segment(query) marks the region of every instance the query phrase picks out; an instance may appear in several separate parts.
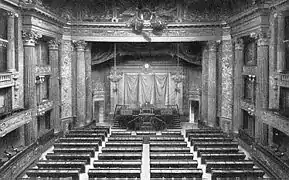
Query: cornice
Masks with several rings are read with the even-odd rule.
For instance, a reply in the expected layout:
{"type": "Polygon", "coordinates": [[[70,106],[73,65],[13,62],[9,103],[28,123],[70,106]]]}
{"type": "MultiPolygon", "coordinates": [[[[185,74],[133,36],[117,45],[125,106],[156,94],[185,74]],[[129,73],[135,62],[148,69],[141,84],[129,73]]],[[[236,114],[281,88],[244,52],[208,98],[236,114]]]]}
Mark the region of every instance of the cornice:
{"type": "Polygon", "coordinates": [[[67,24],[66,20],[65,20],[61,18],[56,14],[37,4],[30,4],[20,3],[20,7],[21,9],[24,13],[27,12],[34,12],[41,16],[43,16],[53,21],[58,23],[59,24],[65,26],[63,25],[67,24]]]}

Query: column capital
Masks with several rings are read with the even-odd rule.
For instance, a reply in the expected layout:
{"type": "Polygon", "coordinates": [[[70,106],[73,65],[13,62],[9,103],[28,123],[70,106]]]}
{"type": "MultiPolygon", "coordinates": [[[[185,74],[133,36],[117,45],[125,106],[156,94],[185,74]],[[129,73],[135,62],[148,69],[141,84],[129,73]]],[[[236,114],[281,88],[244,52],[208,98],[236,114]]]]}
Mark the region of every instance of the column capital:
{"type": "Polygon", "coordinates": [[[42,35],[35,31],[22,31],[22,37],[24,45],[25,46],[35,46],[36,41],[40,38],[42,37],[42,35]]]}
{"type": "Polygon", "coordinates": [[[48,43],[49,50],[58,50],[58,48],[61,42],[59,40],[55,39],[54,40],[50,40],[48,43]]]}
{"type": "Polygon", "coordinates": [[[235,50],[243,50],[244,48],[244,42],[242,38],[234,38],[233,41],[235,44],[235,50]]]}
{"type": "Polygon", "coordinates": [[[208,41],[207,46],[208,44],[208,51],[216,51],[218,42],[216,41],[208,41]]]}
{"type": "Polygon", "coordinates": [[[257,45],[260,46],[268,46],[269,44],[269,38],[268,33],[263,32],[259,32],[256,36],[257,41],[257,45]]]}
{"type": "Polygon", "coordinates": [[[76,41],[73,40],[72,42],[76,48],[77,51],[84,51],[85,48],[87,44],[84,40],[80,40],[76,41]]]}

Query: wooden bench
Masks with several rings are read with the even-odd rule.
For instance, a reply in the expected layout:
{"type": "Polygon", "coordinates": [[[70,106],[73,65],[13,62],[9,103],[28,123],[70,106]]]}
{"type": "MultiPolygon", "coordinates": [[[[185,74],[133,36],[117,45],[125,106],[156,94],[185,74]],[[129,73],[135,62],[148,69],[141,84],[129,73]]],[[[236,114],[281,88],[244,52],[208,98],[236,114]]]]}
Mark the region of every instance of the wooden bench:
{"type": "Polygon", "coordinates": [[[61,142],[92,142],[99,143],[100,147],[102,144],[102,139],[98,137],[97,138],[89,137],[67,137],[63,138],[59,138],[58,141],[61,142]]]}
{"type": "Polygon", "coordinates": [[[99,143],[89,142],[56,142],[58,143],[54,143],[54,147],[57,148],[79,148],[77,147],[86,148],[93,148],[97,151],[98,151],[99,145],[99,143]]]}
{"type": "Polygon", "coordinates": [[[178,142],[162,141],[152,141],[151,143],[150,141],[150,146],[154,146],[165,147],[187,147],[187,143],[185,142],[178,142]]]}
{"type": "Polygon", "coordinates": [[[150,131],[137,131],[136,134],[138,135],[142,135],[149,136],[156,135],[156,132],[150,131]]]}
{"type": "Polygon", "coordinates": [[[101,129],[97,130],[92,130],[86,129],[88,130],[70,130],[69,133],[72,134],[84,134],[99,133],[104,133],[106,137],[108,134],[108,130],[101,129]]]}
{"type": "Polygon", "coordinates": [[[105,133],[93,133],[89,134],[85,133],[73,134],[74,133],[70,134],[66,134],[65,137],[88,137],[97,138],[101,138],[102,141],[104,141],[106,136],[105,133]]]}
{"type": "Polygon", "coordinates": [[[161,134],[165,136],[182,136],[181,131],[163,131],[161,134]]]}
{"type": "Polygon", "coordinates": [[[153,168],[178,168],[182,169],[187,168],[197,168],[198,164],[199,163],[195,160],[173,160],[169,159],[171,160],[151,160],[150,163],[150,167],[153,168]]]}
{"type": "Polygon", "coordinates": [[[176,137],[162,136],[152,136],[151,138],[150,136],[150,141],[184,141],[185,140],[184,137],[176,137]]]}
{"type": "Polygon", "coordinates": [[[174,152],[168,153],[160,152],[162,153],[157,153],[153,152],[155,153],[150,153],[150,158],[153,159],[171,159],[175,160],[178,159],[193,159],[194,157],[195,156],[191,153],[178,153],[174,152]]]}
{"type": "Polygon", "coordinates": [[[223,147],[238,148],[238,142],[237,142],[231,141],[233,142],[198,142],[194,143],[194,150],[197,150],[197,148],[202,148],[215,147],[215,148],[219,147],[223,147]]]}
{"type": "Polygon", "coordinates": [[[187,152],[190,152],[190,148],[188,147],[150,147],[150,152],[185,152],[183,153],[187,152]]]}
{"type": "Polygon", "coordinates": [[[215,133],[223,133],[221,130],[217,129],[189,129],[187,130],[186,131],[186,136],[187,138],[188,134],[199,133],[208,134],[212,133],[210,134],[215,133]]]}
{"type": "Polygon", "coordinates": [[[132,141],[130,142],[120,142],[116,141],[112,142],[108,141],[105,145],[107,147],[138,147],[142,146],[142,142],[137,141],[137,142],[132,141]]]}
{"type": "Polygon", "coordinates": [[[119,136],[121,137],[111,137],[110,136],[109,141],[143,141],[143,137],[135,136],[131,136],[125,137],[119,136]]]}
{"type": "Polygon", "coordinates": [[[150,172],[151,176],[151,178],[202,178],[203,173],[201,169],[163,169],[151,168],[150,172]]]}
{"type": "Polygon", "coordinates": [[[90,129],[94,130],[98,130],[96,131],[101,130],[106,130],[109,134],[110,132],[110,126],[96,126],[94,127],[90,127],[90,129]]]}
{"type": "Polygon", "coordinates": [[[239,149],[238,148],[222,147],[216,147],[218,148],[213,147],[211,148],[197,148],[197,156],[200,157],[200,154],[203,153],[238,153],[239,151],[239,149]]]}
{"type": "Polygon", "coordinates": [[[203,165],[206,161],[207,160],[220,160],[224,161],[237,160],[244,160],[246,156],[243,152],[239,152],[241,153],[225,153],[221,154],[223,153],[218,154],[202,153],[201,156],[201,162],[203,165]]]}
{"type": "Polygon", "coordinates": [[[94,161],[94,167],[97,168],[141,168],[142,163],[139,159],[138,161],[134,160],[128,161],[129,160],[123,161],[125,160],[118,161],[116,160],[112,161],[102,160],[96,160],[98,161],[94,161]]]}
{"type": "Polygon", "coordinates": [[[138,168],[132,169],[104,169],[101,168],[97,169],[90,169],[88,172],[89,179],[90,178],[125,178],[140,178],[141,171],[142,170],[138,168]]]}
{"type": "Polygon", "coordinates": [[[101,153],[98,155],[98,159],[101,160],[132,160],[141,159],[142,157],[142,153],[101,153]]]}
{"type": "Polygon", "coordinates": [[[128,131],[112,131],[111,133],[111,137],[114,136],[131,136],[132,132],[128,131]]]}
{"type": "Polygon", "coordinates": [[[212,169],[211,174],[212,172],[212,180],[217,180],[219,178],[238,178],[236,177],[243,178],[248,178],[248,177],[256,179],[258,178],[262,178],[264,175],[265,174],[263,170],[259,169],[243,170],[237,169],[217,170],[212,169]]]}
{"type": "Polygon", "coordinates": [[[212,169],[253,169],[254,164],[253,161],[249,160],[240,160],[238,161],[206,161],[206,172],[210,173],[212,169]]]}
{"type": "Polygon", "coordinates": [[[103,147],[102,150],[103,154],[105,152],[115,152],[113,153],[122,152],[141,152],[143,151],[143,147],[103,147]]]}
{"type": "Polygon", "coordinates": [[[212,141],[217,142],[215,141],[224,142],[228,142],[233,141],[233,138],[227,137],[201,137],[195,138],[197,137],[192,137],[190,140],[191,143],[196,142],[210,142],[212,141]]]}
{"type": "Polygon", "coordinates": [[[37,166],[38,168],[42,168],[49,169],[49,168],[56,169],[66,168],[75,169],[80,169],[80,172],[83,173],[85,172],[85,166],[86,162],[84,161],[56,161],[48,160],[50,161],[44,160],[42,160],[37,162],[37,166]]]}
{"type": "Polygon", "coordinates": [[[47,153],[46,158],[49,160],[60,160],[67,161],[78,160],[82,160],[86,162],[86,164],[89,164],[90,162],[90,153],[56,153],[58,154],[51,153],[47,153]]]}
{"type": "Polygon", "coordinates": [[[217,137],[228,137],[224,134],[219,133],[207,134],[202,134],[196,133],[198,134],[190,134],[187,136],[189,141],[192,139],[190,138],[195,138],[210,137],[214,138],[217,137]]]}
{"type": "Polygon", "coordinates": [[[80,169],[28,169],[26,172],[27,176],[30,177],[44,177],[61,178],[66,178],[71,177],[72,179],[73,180],[79,180],[79,177],[80,169]]]}
{"type": "Polygon", "coordinates": [[[80,147],[76,148],[54,148],[53,151],[55,153],[90,153],[93,158],[95,154],[95,148],[87,148],[89,147],[83,148],[80,147]]]}
{"type": "MultiPolygon", "coordinates": [[[[139,178],[109,178],[109,180],[138,180],[142,180],[139,178]]],[[[108,180],[107,178],[89,178],[89,180],[108,180]]]]}

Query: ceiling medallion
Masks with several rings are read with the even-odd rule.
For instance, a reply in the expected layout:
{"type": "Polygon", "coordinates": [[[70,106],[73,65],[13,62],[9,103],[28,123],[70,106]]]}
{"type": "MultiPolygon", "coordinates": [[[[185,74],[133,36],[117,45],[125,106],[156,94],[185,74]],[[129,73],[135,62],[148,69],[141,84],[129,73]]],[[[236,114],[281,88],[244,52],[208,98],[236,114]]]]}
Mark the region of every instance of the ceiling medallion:
{"type": "Polygon", "coordinates": [[[158,17],[156,13],[151,11],[149,8],[138,8],[136,15],[132,19],[130,23],[129,22],[129,27],[131,27],[134,34],[142,34],[143,32],[143,28],[153,28],[152,33],[156,35],[161,35],[163,31],[163,30],[167,28],[167,23],[159,17],[158,17]]]}

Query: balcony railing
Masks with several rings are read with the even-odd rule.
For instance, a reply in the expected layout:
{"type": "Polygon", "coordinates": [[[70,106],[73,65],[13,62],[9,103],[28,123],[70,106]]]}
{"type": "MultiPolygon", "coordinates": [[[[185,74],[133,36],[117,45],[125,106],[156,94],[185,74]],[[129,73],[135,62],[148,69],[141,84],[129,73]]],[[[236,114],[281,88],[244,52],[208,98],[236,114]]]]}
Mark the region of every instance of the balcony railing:
{"type": "Polygon", "coordinates": [[[37,110],[37,114],[38,116],[46,114],[44,113],[52,109],[53,107],[53,101],[45,100],[39,105],[38,104],[37,110]]]}
{"type": "Polygon", "coordinates": [[[279,78],[280,80],[279,81],[279,85],[282,86],[289,87],[289,74],[280,74],[279,78]]]}
{"type": "Polygon", "coordinates": [[[14,85],[12,75],[12,73],[0,73],[0,88],[2,88],[9,87],[14,85]]]}
{"type": "Polygon", "coordinates": [[[31,109],[29,110],[25,110],[11,115],[1,120],[0,121],[0,137],[2,137],[6,135],[8,133],[14,130],[31,121],[32,119],[32,111],[31,109]]]}

